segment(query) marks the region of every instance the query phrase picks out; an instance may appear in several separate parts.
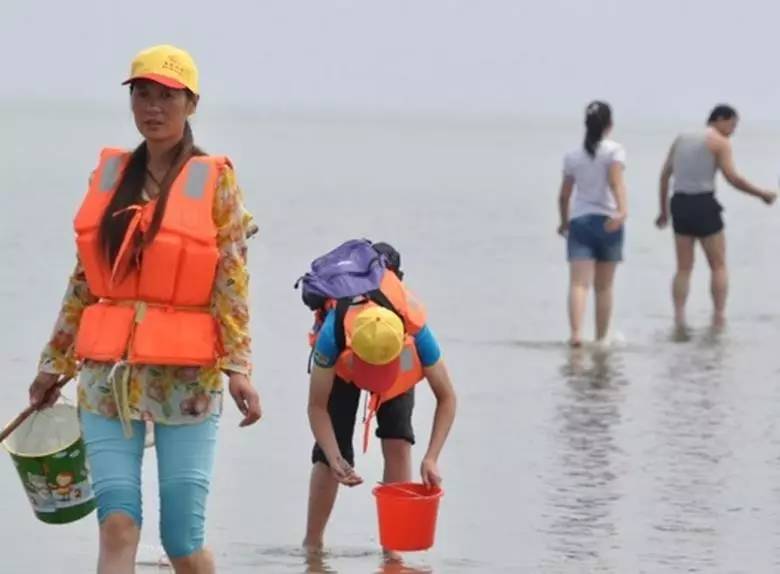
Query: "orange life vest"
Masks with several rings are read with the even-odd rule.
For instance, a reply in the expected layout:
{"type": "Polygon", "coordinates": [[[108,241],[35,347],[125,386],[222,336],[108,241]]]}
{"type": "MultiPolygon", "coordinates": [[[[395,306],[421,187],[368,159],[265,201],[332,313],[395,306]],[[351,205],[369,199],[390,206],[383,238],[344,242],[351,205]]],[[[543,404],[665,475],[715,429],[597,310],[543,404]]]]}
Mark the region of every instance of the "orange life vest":
{"type": "MultiPolygon", "coordinates": [[[[423,306],[398,278],[393,271],[386,270],[383,276],[379,290],[387,299],[403,321],[406,333],[405,344],[400,356],[400,373],[390,388],[381,394],[372,394],[364,424],[363,450],[366,452],[371,418],[378,408],[384,403],[408,391],[424,379],[424,371],[416,349],[414,337],[426,325],[426,314],[423,306]]],[[[375,306],[379,304],[369,297],[363,301],[350,305],[344,317],[345,348],[340,354],[335,367],[336,375],[347,382],[353,382],[352,369],[353,352],[350,347],[352,329],[356,316],[368,306],[375,306]]],[[[331,300],[326,303],[325,312],[336,308],[337,301],[331,300]]],[[[309,341],[312,346],[316,343],[316,332],[311,332],[309,341]]]]}
{"type": "MultiPolygon", "coordinates": [[[[100,222],[120,180],[130,154],[120,149],[104,149],[74,223],[78,253],[90,290],[100,301],[84,309],[76,340],[76,354],[79,358],[115,363],[124,360],[132,364],[148,364],[194,366],[214,366],[221,354],[218,325],[209,308],[219,256],[212,213],[217,180],[222,169],[230,161],[223,157],[200,156],[190,159],[173,183],[159,231],[151,244],[143,248],[139,268],[129,266],[130,271],[115,273],[103,253],[98,236],[100,222]]],[[[145,231],[151,222],[156,202],[131,207],[134,212],[115,269],[126,263],[126,248],[135,233],[145,231]]]]}

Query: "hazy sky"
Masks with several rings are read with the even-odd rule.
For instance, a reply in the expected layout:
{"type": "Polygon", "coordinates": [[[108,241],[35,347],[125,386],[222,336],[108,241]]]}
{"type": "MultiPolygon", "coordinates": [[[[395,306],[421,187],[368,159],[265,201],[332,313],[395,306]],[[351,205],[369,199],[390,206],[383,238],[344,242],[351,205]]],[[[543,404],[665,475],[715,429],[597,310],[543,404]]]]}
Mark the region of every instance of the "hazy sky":
{"type": "Polygon", "coordinates": [[[775,0],[435,0],[289,0],[225,1],[137,0],[128,2],[4,0],[0,18],[0,46],[3,54],[0,99],[58,97],[121,102],[126,95],[120,84],[136,51],[153,43],[176,43],[192,52],[201,69],[204,102],[219,107],[237,103],[284,110],[328,108],[368,111],[415,111],[504,113],[553,116],[580,114],[589,98],[605,98],[612,102],[619,116],[700,118],[717,101],[733,102],[747,118],[780,119],[780,41],[780,4],[775,0]]]}

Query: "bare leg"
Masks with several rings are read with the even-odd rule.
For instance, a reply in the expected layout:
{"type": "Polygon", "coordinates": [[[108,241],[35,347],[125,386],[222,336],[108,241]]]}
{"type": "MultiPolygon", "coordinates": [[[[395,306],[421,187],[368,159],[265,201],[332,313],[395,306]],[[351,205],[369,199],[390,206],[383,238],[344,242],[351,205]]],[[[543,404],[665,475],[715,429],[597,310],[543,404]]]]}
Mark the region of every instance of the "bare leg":
{"type": "Polygon", "coordinates": [[[702,240],[702,244],[711,270],[711,293],[714,305],[713,322],[713,327],[718,328],[722,328],[725,324],[725,310],[728,292],[728,275],[725,258],[726,254],[726,248],[725,233],[722,231],[718,233],[707,237],[702,240]]]}
{"type": "Polygon", "coordinates": [[[581,343],[581,333],[582,323],[587,304],[587,299],[588,291],[592,283],[595,270],[595,262],[592,260],[575,260],[570,263],[570,278],[569,301],[568,301],[571,336],[570,342],[572,346],[579,346],[581,343]]]}
{"type": "Polygon", "coordinates": [[[411,463],[411,447],[410,443],[402,439],[382,439],[382,448],[385,462],[383,478],[385,483],[403,482],[407,482],[411,481],[412,474],[411,463]]]}
{"type": "Polygon", "coordinates": [[[205,548],[188,556],[172,559],[170,560],[176,574],[214,574],[216,570],[213,556],[209,550],[205,548]]]}
{"type": "Polygon", "coordinates": [[[339,483],[332,474],[328,466],[319,462],[313,465],[310,483],[307,522],[306,534],[303,545],[308,552],[317,552],[322,550],[324,531],[332,511],[337,495],[339,483]]]}
{"type": "Polygon", "coordinates": [[[613,301],[613,286],[615,271],[617,266],[617,262],[598,262],[595,268],[595,279],[594,284],[596,300],[596,340],[601,341],[607,336],[611,317],[613,301]]]}
{"type": "Polygon", "coordinates": [[[675,235],[675,241],[677,264],[677,269],[673,284],[673,296],[675,320],[675,325],[678,330],[685,329],[687,325],[685,313],[685,307],[689,291],[690,279],[694,262],[694,256],[695,238],[690,236],[675,235]]]}
{"type": "Polygon", "coordinates": [[[135,570],[135,560],[140,538],[140,529],[130,516],[118,512],[108,515],[101,525],[99,533],[100,541],[100,547],[98,565],[98,574],[133,574],[135,570]]]}

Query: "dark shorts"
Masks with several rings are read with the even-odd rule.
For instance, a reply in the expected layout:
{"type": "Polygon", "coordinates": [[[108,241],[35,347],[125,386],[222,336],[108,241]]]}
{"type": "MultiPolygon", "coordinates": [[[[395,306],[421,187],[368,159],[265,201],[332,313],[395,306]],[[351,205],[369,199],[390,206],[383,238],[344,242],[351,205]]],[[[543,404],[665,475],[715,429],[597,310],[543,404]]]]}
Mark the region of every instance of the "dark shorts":
{"type": "MultiPolygon", "coordinates": [[[[336,377],[333,386],[329,400],[328,409],[342,457],[354,466],[354,460],[353,437],[358,409],[360,405],[361,392],[358,387],[336,377]]],[[[377,425],[376,436],[381,439],[402,439],[414,445],[415,439],[412,424],[412,416],[414,405],[414,388],[405,393],[385,403],[377,410],[376,417],[377,425]]],[[[327,460],[321,448],[315,443],[312,453],[312,463],[322,462],[327,465],[327,460]]]]}
{"type": "Polygon", "coordinates": [[[675,193],[671,200],[671,212],[674,232],[679,235],[701,238],[716,234],[724,228],[724,224],[721,213],[723,209],[711,191],[707,193],[675,193]]]}
{"type": "Polygon", "coordinates": [[[598,262],[620,262],[623,258],[624,228],[612,233],[606,231],[605,225],[609,218],[605,215],[591,214],[577,217],[570,221],[567,242],[568,261],[585,260],[594,260],[598,262]]]}

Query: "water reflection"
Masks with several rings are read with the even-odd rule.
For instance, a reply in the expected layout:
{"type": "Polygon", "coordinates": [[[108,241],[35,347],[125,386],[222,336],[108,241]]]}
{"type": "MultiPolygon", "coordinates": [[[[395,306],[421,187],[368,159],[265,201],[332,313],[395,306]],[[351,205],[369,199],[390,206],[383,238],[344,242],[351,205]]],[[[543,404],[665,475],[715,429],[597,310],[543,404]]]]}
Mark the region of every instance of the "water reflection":
{"type": "Polygon", "coordinates": [[[717,567],[719,509],[718,505],[727,477],[721,461],[730,456],[726,426],[732,413],[722,395],[725,363],[728,359],[730,346],[726,334],[709,331],[693,336],[691,341],[667,350],[666,361],[654,390],[654,409],[657,419],[653,422],[654,440],[649,452],[652,485],[649,547],[651,554],[647,559],[662,566],[692,569],[717,567]]]}
{"type": "Polygon", "coordinates": [[[421,568],[413,566],[397,561],[388,561],[390,562],[385,562],[380,565],[378,570],[376,570],[376,574],[432,574],[433,570],[430,568],[421,568]]]}
{"type": "Polygon", "coordinates": [[[550,549],[554,559],[544,566],[548,569],[555,564],[575,564],[592,568],[605,567],[608,557],[602,553],[617,529],[612,514],[613,505],[620,495],[616,483],[616,458],[621,455],[614,436],[614,427],[620,423],[620,406],[623,401],[623,389],[626,381],[623,375],[623,360],[620,354],[603,349],[575,349],[567,352],[561,371],[565,384],[555,389],[555,427],[552,449],[554,457],[551,488],[548,493],[550,549]]]}
{"type": "MultiPolygon", "coordinates": [[[[376,574],[432,574],[433,570],[428,567],[417,567],[406,563],[402,560],[395,559],[391,560],[382,558],[377,552],[377,569],[372,571],[376,574]]],[[[332,555],[327,552],[311,552],[306,554],[305,559],[305,574],[338,574],[339,570],[330,564],[335,561],[340,557],[332,555]]]]}
{"type": "Polygon", "coordinates": [[[327,565],[328,554],[324,552],[307,552],[305,555],[305,574],[337,574],[337,570],[333,569],[327,565]]]}

